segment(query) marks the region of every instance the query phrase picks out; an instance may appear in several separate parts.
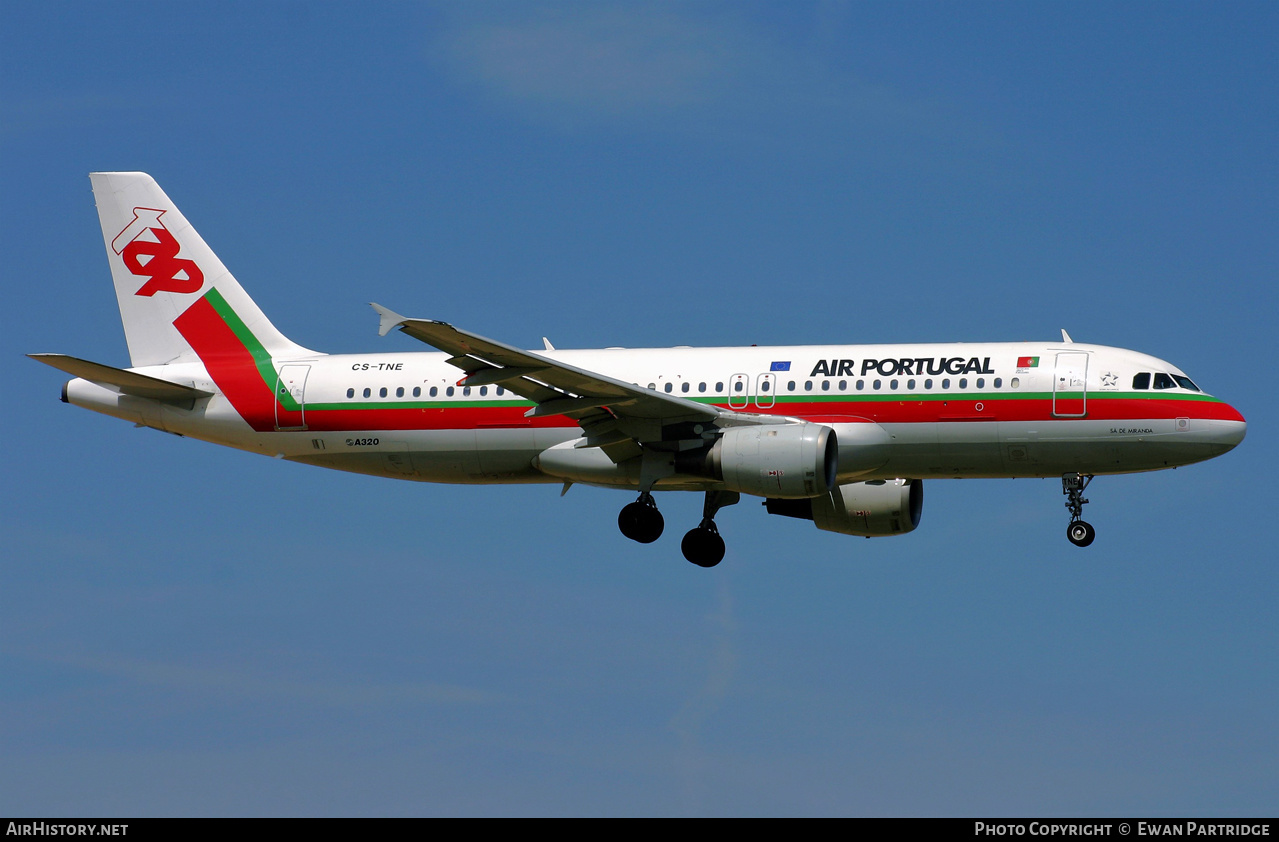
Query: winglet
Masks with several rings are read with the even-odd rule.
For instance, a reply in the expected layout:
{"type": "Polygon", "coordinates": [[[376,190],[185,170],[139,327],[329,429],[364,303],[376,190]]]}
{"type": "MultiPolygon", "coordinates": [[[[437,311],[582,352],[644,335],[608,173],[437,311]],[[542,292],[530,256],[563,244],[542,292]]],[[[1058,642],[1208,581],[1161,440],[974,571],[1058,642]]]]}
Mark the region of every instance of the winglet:
{"type": "Polygon", "coordinates": [[[1064,343],[1073,344],[1073,341],[1065,329],[1061,329],[1062,339],[1064,343]]]}
{"type": "Polygon", "coordinates": [[[370,302],[370,306],[380,315],[379,330],[379,336],[385,336],[393,329],[409,319],[395,312],[376,303],[370,302]]]}
{"type": "Polygon", "coordinates": [[[552,351],[556,350],[548,338],[544,336],[543,338],[544,346],[544,350],[548,351],[552,351]]]}

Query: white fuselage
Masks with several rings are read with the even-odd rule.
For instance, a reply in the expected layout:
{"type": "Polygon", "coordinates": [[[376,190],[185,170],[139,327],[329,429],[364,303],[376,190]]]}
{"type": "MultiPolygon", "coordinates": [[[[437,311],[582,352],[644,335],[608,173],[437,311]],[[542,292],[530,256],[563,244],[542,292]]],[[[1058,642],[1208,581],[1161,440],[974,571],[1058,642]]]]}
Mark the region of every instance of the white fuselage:
{"type": "MultiPolygon", "coordinates": [[[[747,412],[819,422],[837,432],[840,482],[901,477],[1029,477],[1145,471],[1197,462],[1227,451],[1242,439],[1247,425],[1232,407],[1195,389],[1180,370],[1154,357],[1116,348],[1063,342],[1031,343],[571,350],[538,352],[551,359],[686,399],[747,412]]],[[[263,400],[227,369],[196,363],[135,369],[140,372],[214,393],[188,408],[137,398],[79,379],[69,382],[65,397],[74,404],[193,438],[341,470],[423,481],[481,483],[582,481],[621,486],[638,486],[639,474],[588,450],[570,466],[543,464],[538,455],[582,436],[576,422],[562,416],[526,418],[531,402],[495,385],[458,387],[460,373],[442,352],[321,356],[271,361],[280,402],[263,400]]],[[[708,478],[676,475],[661,479],[656,488],[709,488],[708,478]]]]}

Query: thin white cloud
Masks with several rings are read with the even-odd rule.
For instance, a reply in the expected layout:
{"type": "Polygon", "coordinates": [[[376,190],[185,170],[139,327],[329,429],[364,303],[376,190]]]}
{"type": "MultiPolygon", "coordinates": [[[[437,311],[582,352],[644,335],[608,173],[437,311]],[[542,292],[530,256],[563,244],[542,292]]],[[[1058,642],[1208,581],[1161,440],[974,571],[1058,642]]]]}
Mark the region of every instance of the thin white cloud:
{"type": "Polygon", "coordinates": [[[452,75],[497,100],[554,121],[588,122],[644,119],[692,111],[723,99],[741,70],[742,31],[726,23],[689,13],[684,6],[572,6],[539,7],[522,15],[505,14],[500,17],[471,12],[454,16],[433,40],[431,53],[452,75]]]}
{"type": "Polygon", "coordinates": [[[736,52],[727,33],[698,20],[679,16],[664,8],[632,9],[593,7],[570,12],[548,12],[520,21],[467,21],[447,32],[439,46],[450,67],[496,95],[526,102],[570,106],[615,115],[697,105],[715,99],[732,73],[736,52]]]}
{"type": "Polygon", "coordinates": [[[726,698],[736,673],[737,657],[735,638],[737,624],[734,618],[732,597],[726,579],[720,578],[717,587],[717,611],[709,617],[709,628],[713,630],[707,674],[704,682],[672,718],[670,727],[680,741],[675,760],[681,782],[681,794],[686,810],[701,812],[706,793],[703,785],[707,772],[719,762],[701,746],[701,733],[704,723],[716,713],[726,698]]]}
{"type": "Polygon", "coordinates": [[[173,690],[248,699],[286,698],[339,707],[360,707],[413,703],[464,705],[488,704],[496,700],[493,694],[472,688],[445,683],[419,682],[387,684],[338,684],[259,675],[239,670],[139,660],[107,656],[44,654],[9,652],[7,654],[140,683],[163,686],[173,690]]]}
{"type": "Polygon", "coordinates": [[[463,87],[537,122],[564,127],[621,126],[682,135],[710,133],[715,137],[784,138],[789,143],[818,134],[838,136],[845,144],[854,136],[948,138],[972,134],[974,128],[949,108],[922,96],[859,78],[846,69],[846,54],[856,40],[848,36],[862,25],[846,7],[815,6],[808,27],[786,42],[773,36],[766,22],[752,16],[750,7],[712,4],[611,5],[558,4],[521,7],[468,6],[445,10],[428,46],[430,57],[463,87]]]}

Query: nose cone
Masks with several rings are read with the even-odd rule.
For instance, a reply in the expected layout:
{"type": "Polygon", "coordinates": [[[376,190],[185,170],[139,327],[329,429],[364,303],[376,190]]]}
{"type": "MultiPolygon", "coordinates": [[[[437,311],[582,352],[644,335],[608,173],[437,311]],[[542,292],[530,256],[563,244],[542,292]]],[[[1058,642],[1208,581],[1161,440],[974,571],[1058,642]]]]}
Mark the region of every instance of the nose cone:
{"type": "Polygon", "coordinates": [[[1247,424],[1242,415],[1232,406],[1223,403],[1221,412],[1210,423],[1212,443],[1220,448],[1219,453],[1225,453],[1232,449],[1242,442],[1246,434],[1247,424]]]}

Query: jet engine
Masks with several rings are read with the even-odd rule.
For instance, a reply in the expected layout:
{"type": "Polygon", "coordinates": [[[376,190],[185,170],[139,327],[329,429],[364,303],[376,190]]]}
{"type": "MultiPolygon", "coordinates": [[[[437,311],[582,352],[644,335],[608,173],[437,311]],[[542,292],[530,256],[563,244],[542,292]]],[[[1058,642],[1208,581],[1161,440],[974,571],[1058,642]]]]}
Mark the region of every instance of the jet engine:
{"type": "Polygon", "coordinates": [[[783,499],[806,498],[827,494],[834,488],[838,465],[838,447],[836,433],[830,427],[809,423],[729,427],[709,448],[679,455],[676,460],[677,471],[711,478],[722,482],[727,490],[758,496],[783,499]]]}
{"type": "Polygon", "coordinates": [[[813,520],[818,529],[846,534],[872,537],[904,534],[913,531],[918,525],[922,515],[923,497],[922,480],[896,479],[843,484],[822,495],[803,500],[769,498],[764,502],[768,513],[813,520]]]}

